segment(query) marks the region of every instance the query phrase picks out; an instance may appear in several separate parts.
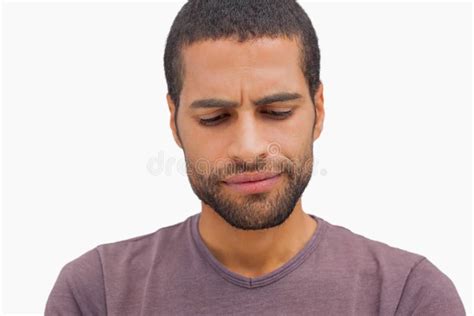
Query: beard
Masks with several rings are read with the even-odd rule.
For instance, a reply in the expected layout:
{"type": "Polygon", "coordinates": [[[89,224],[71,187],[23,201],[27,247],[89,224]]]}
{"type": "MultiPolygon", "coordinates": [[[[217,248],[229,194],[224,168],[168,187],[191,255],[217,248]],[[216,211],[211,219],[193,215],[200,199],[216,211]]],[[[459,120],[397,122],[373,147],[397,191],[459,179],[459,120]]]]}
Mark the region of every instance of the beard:
{"type": "Polygon", "coordinates": [[[242,161],[233,161],[220,167],[221,162],[211,167],[209,162],[201,159],[194,162],[185,157],[187,171],[192,189],[201,201],[208,205],[228,223],[235,228],[243,230],[255,230],[271,228],[282,224],[290,216],[311,178],[313,163],[313,148],[311,144],[307,150],[294,160],[277,158],[273,154],[271,159],[256,158],[255,161],[246,162],[242,161]],[[278,184],[271,191],[260,193],[242,195],[229,191],[223,181],[227,177],[243,173],[257,171],[270,171],[281,172],[278,184]]]}

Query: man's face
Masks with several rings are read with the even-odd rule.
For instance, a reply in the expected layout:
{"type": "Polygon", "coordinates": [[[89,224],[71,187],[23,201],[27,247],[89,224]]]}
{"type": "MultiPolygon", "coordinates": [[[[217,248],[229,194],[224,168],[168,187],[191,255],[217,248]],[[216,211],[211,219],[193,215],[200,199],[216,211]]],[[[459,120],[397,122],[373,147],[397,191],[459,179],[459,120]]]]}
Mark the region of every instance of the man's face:
{"type": "Polygon", "coordinates": [[[241,43],[231,39],[209,40],[195,43],[183,49],[184,74],[176,127],[174,121],[175,107],[168,95],[168,102],[171,113],[170,123],[175,139],[184,151],[189,180],[196,195],[231,225],[237,228],[247,230],[270,228],[281,224],[289,217],[311,177],[313,160],[312,143],[320,134],[324,113],[323,108],[322,85],[316,96],[310,96],[307,84],[299,63],[300,53],[296,40],[261,38],[241,43]],[[259,172],[270,172],[271,179],[250,183],[234,184],[229,177],[245,174],[254,175],[259,172]],[[319,118],[315,120],[315,110],[319,118]]]}

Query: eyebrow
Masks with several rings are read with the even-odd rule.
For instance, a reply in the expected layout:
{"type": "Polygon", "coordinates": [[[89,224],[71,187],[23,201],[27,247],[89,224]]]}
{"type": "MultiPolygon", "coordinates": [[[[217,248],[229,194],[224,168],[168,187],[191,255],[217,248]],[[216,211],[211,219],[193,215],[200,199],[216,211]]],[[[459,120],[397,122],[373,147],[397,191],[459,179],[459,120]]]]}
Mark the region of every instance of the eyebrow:
{"type": "MultiPolygon", "coordinates": [[[[253,102],[254,106],[261,106],[270,104],[278,102],[282,102],[294,100],[302,98],[302,96],[298,93],[281,92],[266,96],[265,96],[253,102]]],[[[225,100],[223,99],[210,98],[208,99],[202,99],[193,101],[190,106],[192,108],[225,108],[234,107],[238,106],[238,102],[225,100]]]]}

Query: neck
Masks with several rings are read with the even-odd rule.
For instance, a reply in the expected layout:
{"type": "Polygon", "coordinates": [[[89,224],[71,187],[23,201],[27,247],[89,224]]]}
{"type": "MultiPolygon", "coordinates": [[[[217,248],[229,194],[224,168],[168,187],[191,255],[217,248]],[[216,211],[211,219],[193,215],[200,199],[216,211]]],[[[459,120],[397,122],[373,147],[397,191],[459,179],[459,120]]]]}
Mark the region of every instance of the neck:
{"type": "Polygon", "coordinates": [[[257,230],[241,230],[230,225],[211,208],[202,202],[202,209],[198,226],[201,237],[209,250],[222,264],[235,273],[250,277],[256,277],[273,271],[288,261],[302,249],[312,236],[317,227],[317,222],[302,210],[300,198],[297,203],[294,210],[284,223],[278,226],[267,229],[257,230]]]}

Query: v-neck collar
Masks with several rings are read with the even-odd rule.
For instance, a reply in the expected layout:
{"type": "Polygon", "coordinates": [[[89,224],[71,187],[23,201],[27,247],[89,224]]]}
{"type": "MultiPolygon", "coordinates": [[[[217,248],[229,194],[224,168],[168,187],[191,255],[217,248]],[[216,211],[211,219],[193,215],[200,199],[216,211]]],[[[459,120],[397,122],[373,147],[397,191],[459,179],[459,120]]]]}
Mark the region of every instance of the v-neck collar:
{"type": "Polygon", "coordinates": [[[254,288],[264,286],[274,282],[282,278],[302,264],[309,255],[314,252],[327,228],[327,224],[323,219],[311,214],[309,214],[318,224],[316,229],[310,239],[300,251],[284,264],[278,268],[264,275],[256,277],[247,277],[231,271],[219,261],[214,256],[207,247],[202,239],[198,229],[198,224],[201,213],[199,213],[192,216],[191,223],[192,236],[199,251],[202,255],[221,276],[232,283],[247,288],[254,288]]]}

